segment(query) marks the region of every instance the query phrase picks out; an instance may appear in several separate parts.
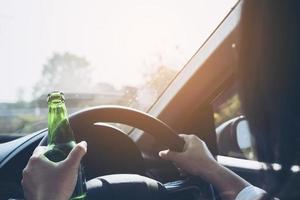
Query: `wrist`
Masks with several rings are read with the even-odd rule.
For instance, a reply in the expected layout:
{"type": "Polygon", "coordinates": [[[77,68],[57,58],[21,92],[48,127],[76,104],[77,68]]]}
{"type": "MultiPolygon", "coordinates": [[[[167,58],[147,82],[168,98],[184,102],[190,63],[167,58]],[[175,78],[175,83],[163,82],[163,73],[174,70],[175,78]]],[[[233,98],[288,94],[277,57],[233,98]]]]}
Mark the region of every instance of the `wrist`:
{"type": "Polygon", "coordinates": [[[215,179],[216,176],[218,176],[220,170],[222,170],[220,165],[214,160],[211,160],[207,162],[205,166],[202,165],[197,171],[197,176],[199,176],[206,181],[211,182],[211,180],[215,179]]]}
{"type": "Polygon", "coordinates": [[[203,179],[208,182],[215,186],[219,192],[224,198],[225,199],[234,199],[241,190],[246,187],[250,185],[249,183],[231,171],[225,167],[221,165],[216,161],[210,166],[210,169],[204,174],[202,176],[203,179]]]}

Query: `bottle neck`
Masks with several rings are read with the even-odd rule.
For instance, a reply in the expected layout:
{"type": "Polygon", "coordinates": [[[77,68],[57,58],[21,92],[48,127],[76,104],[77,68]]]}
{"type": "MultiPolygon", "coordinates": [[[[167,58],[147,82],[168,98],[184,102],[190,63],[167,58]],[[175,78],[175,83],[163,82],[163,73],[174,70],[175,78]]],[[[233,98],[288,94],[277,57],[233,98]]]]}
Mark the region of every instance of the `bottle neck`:
{"type": "Polygon", "coordinates": [[[69,123],[67,111],[64,102],[57,103],[49,102],[48,109],[49,109],[48,116],[48,145],[63,143],[68,143],[66,142],[74,141],[74,137],[69,123]]]}

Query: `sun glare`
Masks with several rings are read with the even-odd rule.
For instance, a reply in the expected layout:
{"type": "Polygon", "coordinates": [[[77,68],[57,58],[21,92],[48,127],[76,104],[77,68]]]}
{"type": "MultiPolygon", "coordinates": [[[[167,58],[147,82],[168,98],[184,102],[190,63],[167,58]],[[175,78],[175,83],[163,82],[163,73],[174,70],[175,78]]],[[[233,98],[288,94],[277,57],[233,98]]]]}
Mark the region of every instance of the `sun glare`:
{"type": "MultiPolygon", "coordinates": [[[[4,91],[0,98],[0,102],[16,101],[20,98],[30,101],[39,80],[43,79],[42,69],[54,55],[68,53],[85,59],[91,67],[90,71],[93,84],[106,83],[118,88],[126,86],[141,87],[145,82],[145,77],[149,74],[154,73],[159,67],[164,66],[176,71],[180,70],[235,4],[236,0],[203,0],[173,1],[169,0],[161,1],[156,0],[146,1],[130,0],[126,1],[116,0],[108,1],[88,0],[79,0],[69,1],[65,0],[15,1],[4,0],[0,4],[0,41],[1,91],[4,91]]],[[[83,92],[87,89],[77,83],[77,90],[67,92],[78,92],[78,87],[83,92]]]]}

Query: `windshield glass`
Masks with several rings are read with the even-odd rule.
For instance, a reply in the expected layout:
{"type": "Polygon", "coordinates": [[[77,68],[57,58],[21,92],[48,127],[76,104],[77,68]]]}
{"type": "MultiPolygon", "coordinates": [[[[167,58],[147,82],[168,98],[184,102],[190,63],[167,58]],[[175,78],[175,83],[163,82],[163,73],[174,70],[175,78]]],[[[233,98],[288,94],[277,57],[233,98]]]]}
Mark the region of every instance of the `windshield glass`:
{"type": "Polygon", "coordinates": [[[5,0],[0,2],[0,86],[1,90],[0,101],[0,134],[13,133],[30,133],[46,127],[47,112],[46,95],[53,90],[59,90],[65,93],[67,107],[69,114],[80,109],[92,106],[110,104],[124,105],[146,111],[150,108],[172,80],[228,13],[238,0],[190,0],[186,1],[168,0],[153,0],[149,1],[131,0],[112,0],[108,1],[92,0],[26,0],[5,0]]]}

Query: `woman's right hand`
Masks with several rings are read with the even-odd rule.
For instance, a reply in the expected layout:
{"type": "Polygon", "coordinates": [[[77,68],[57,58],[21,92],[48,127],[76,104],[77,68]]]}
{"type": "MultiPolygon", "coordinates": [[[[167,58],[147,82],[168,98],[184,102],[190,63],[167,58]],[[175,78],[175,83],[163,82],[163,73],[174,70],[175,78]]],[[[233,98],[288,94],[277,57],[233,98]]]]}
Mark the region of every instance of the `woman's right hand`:
{"type": "Polygon", "coordinates": [[[192,175],[199,176],[204,178],[218,166],[218,164],[208,149],[205,143],[195,135],[183,135],[183,134],[179,136],[185,140],[184,151],[179,153],[168,150],[166,150],[159,152],[159,156],[164,159],[171,161],[179,168],[192,175]]]}
{"type": "Polygon", "coordinates": [[[185,141],[184,151],[179,153],[168,150],[162,151],[158,153],[163,159],[171,161],[179,168],[192,175],[199,176],[203,179],[212,184],[217,188],[222,199],[235,199],[237,195],[241,190],[250,185],[249,183],[228,169],[218,164],[208,149],[205,143],[195,135],[180,135],[185,141]]]}
{"type": "Polygon", "coordinates": [[[65,160],[56,163],[51,161],[47,158],[44,155],[48,148],[43,146],[40,146],[36,148],[27,165],[23,171],[23,176],[22,183],[25,199],[32,200],[66,200],[70,199],[76,184],[78,171],[82,157],[86,154],[87,150],[87,146],[86,142],[80,142],[74,147],[65,160]]]}

